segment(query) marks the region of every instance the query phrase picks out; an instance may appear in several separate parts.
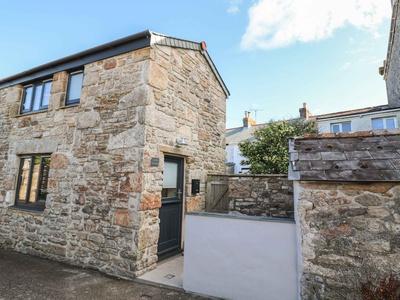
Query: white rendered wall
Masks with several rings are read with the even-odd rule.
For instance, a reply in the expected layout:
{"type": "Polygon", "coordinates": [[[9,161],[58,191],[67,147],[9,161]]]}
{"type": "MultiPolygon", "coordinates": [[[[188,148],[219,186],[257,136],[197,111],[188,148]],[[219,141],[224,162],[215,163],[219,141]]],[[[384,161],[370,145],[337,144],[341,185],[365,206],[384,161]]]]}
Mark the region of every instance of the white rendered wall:
{"type": "Polygon", "coordinates": [[[185,222],[185,246],[184,265],[183,288],[188,291],[227,299],[276,300],[294,300],[298,298],[298,289],[296,248],[296,227],[294,222],[279,222],[245,219],[230,217],[217,217],[210,214],[187,214],[185,222]]]}
{"type": "Polygon", "coordinates": [[[234,174],[239,174],[240,171],[241,173],[242,168],[249,168],[249,165],[241,165],[240,162],[245,159],[244,158],[241,154],[240,150],[238,145],[230,145],[226,146],[227,162],[233,162],[235,163],[234,170],[234,174]]]}
{"type": "Polygon", "coordinates": [[[391,112],[387,112],[383,113],[379,112],[373,114],[357,115],[350,117],[334,119],[318,120],[318,129],[319,133],[331,133],[331,124],[347,122],[351,122],[351,132],[363,131],[367,131],[372,130],[372,119],[379,118],[396,117],[396,126],[399,126],[399,111],[393,111],[391,112]]]}

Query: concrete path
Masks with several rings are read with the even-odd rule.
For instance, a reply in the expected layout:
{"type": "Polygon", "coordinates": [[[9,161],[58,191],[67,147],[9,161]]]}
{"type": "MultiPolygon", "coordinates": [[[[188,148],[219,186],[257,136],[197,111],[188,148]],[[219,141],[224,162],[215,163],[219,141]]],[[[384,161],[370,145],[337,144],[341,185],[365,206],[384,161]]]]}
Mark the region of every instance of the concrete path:
{"type": "Polygon", "coordinates": [[[115,299],[122,300],[126,299],[135,300],[181,300],[192,299],[201,300],[206,298],[195,295],[187,294],[182,291],[174,290],[111,277],[94,270],[85,269],[68,265],[37,257],[26,255],[8,250],[0,249],[0,300],[20,299],[29,300],[39,300],[51,299],[64,300],[81,299],[87,300],[94,299],[98,300],[103,299],[115,299]]]}

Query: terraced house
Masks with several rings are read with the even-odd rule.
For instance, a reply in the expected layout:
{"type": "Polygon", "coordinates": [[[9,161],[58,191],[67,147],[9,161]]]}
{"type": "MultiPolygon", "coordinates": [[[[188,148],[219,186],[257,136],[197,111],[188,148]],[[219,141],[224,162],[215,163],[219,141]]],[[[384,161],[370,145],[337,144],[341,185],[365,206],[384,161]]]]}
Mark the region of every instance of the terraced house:
{"type": "Polygon", "coordinates": [[[46,64],[0,80],[0,246],[83,266],[92,267],[107,273],[125,277],[136,277],[155,267],[158,260],[181,251],[183,243],[184,211],[203,211],[206,173],[225,173],[225,102],[229,93],[208,53],[204,42],[198,43],[165,36],[148,30],[46,64]]]}

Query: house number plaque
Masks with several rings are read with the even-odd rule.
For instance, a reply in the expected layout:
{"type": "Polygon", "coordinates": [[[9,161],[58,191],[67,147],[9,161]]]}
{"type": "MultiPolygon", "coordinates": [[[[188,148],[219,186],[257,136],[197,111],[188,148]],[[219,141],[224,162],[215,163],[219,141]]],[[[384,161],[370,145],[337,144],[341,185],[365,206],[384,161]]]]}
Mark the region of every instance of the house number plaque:
{"type": "Polygon", "coordinates": [[[155,167],[159,166],[159,158],[157,158],[153,157],[152,159],[151,157],[151,166],[157,166],[155,167]]]}

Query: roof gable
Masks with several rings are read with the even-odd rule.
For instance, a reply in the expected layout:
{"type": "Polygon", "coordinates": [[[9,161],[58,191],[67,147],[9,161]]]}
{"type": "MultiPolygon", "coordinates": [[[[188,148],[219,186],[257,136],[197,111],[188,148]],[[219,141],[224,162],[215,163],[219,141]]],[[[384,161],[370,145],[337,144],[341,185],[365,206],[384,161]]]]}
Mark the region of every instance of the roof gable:
{"type": "Polygon", "coordinates": [[[92,48],[57,60],[56,60],[2,79],[0,79],[0,88],[4,88],[12,85],[19,84],[48,76],[60,71],[69,70],[80,67],[86,64],[96,61],[108,58],[128,52],[155,45],[162,45],[200,51],[204,56],[212,71],[215,75],[225,93],[227,98],[230,94],[226,86],[206,49],[202,49],[202,43],[194,42],[166,36],[147,30],[92,48]]]}

